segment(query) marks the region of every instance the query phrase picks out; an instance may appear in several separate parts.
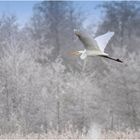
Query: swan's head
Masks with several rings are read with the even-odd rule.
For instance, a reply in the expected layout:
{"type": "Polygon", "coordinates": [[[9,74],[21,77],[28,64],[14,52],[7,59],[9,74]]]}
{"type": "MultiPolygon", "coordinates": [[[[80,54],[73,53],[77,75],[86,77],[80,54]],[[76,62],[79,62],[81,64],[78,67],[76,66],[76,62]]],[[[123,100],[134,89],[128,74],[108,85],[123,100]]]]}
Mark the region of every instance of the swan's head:
{"type": "Polygon", "coordinates": [[[82,50],[78,51],[75,51],[70,54],[77,56],[80,56],[81,59],[85,59],[87,57],[86,50],[82,50]]]}

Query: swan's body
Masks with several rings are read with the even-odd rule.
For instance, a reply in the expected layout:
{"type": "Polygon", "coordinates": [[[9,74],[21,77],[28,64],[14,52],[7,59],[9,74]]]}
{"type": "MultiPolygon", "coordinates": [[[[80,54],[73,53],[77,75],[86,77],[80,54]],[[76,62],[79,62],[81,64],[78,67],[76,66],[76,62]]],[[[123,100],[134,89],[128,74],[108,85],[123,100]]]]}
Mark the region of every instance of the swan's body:
{"type": "Polygon", "coordinates": [[[77,31],[75,28],[74,33],[77,35],[79,39],[83,44],[85,48],[84,50],[74,52],[73,54],[77,55],[81,55],[80,56],[81,59],[85,59],[88,56],[98,56],[103,57],[114,60],[118,62],[122,62],[121,60],[109,57],[109,55],[108,54],[104,52],[104,50],[107,45],[109,41],[112,37],[114,34],[114,32],[108,32],[105,34],[95,38],[95,39],[91,36],[93,35],[91,35],[86,32],[78,30],[77,31]]]}

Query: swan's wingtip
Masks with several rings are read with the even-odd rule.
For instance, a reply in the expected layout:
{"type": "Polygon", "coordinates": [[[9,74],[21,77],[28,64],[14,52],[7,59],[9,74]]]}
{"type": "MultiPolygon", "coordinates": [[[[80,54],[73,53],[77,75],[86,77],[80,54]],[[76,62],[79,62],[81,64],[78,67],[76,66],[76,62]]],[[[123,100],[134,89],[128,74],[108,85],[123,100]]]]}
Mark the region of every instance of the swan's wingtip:
{"type": "Polygon", "coordinates": [[[107,33],[111,33],[113,35],[116,33],[114,32],[109,30],[107,33]]]}
{"type": "Polygon", "coordinates": [[[77,29],[75,29],[72,31],[76,32],[79,30],[77,29]]]}

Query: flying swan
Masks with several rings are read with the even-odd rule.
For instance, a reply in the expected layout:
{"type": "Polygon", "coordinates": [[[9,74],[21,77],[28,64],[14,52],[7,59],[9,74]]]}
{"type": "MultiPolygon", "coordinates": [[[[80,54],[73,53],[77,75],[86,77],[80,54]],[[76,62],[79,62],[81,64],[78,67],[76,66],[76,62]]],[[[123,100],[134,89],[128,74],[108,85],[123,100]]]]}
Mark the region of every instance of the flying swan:
{"type": "Polygon", "coordinates": [[[119,59],[113,58],[109,56],[110,55],[104,52],[105,48],[107,45],[110,39],[113,37],[114,33],[115,32],[110,32],[110,31],[102,35],[97,37],[94,40],[93,36],[84,31],[81,31],[77,29],[74,29],[74,32],[75,34],[83,44],[85,48],[84,50],[83,50],[72,52],[73,55],[80,55],[81,60],[82,59],[86,59],[89,56],[98,56],[110,59],[118,62],[122,63],[124,62],[119,59]]]}

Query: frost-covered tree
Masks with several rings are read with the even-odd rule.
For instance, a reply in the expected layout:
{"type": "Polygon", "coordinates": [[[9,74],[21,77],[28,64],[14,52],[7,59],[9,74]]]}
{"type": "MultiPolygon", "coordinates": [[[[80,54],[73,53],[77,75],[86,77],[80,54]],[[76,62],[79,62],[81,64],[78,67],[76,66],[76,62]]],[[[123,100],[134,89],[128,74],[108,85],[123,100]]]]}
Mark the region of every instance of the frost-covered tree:
{"type": "Polygon", "coordinates": [[[137,42],[135,38],[137,38],[139,30],[139,4],[138,2],[130,1],[124,1],[120,2],[104,2],[101,7],[102,7],[102,9],[105,13],[103,22],[101,23],[97,32],[97,34],[101,34],[106,32],[110,30],[115,32],[115,35],[113,43],[116,47],[122,47],[126,45],[127,45],[127,47],[130,51],[134,51],[138,49],[138,46],[136,46],[136,42],[137,42]]]}
{"type": "Polygon", "coordinates": [[[76,24],[81,24],[76,21],[78,21],[75,17],[75,13],[73,8],[72,6],[72,2],[57,2],[53,1],[53,2],[48,1],[44,1],[42,2],[41,2],[34,7],[34,15],[32,19],[32,34],[36,40],[37,39],[41,38],[45,41],[41,43],[43,43],[52,44],[50,45],[54,46],[54,56],[56,56],[56,57],[61,54],[61,52],[66,48],[64,47],[69,47],[69,43],[64,40],[66,40],[70,42],[71,36],[73,36],[73,29],[78,25],[76,24]],[[68,39],[69,36],[69,41],[68,39]]]}
{"type": "MultiPolygon", "coordinates": [[[[139,126],[139,108],[138,110],[139,103],[139,99],[140,97],[138,93],[139,93],[139,56],[134,53],[132,54],[126,55],[126,48],[122,49],[124,50],[121,49],[122,54],[123,52],[124,65],[112,64],[114,63],[107,64],[109,70],[110,71],[106,72],[105,78],[103,81],[104,84],[103,89],[105,93],[104,97],[106,101],[106,105],[108,106],[110,118],[112,115],[112,119],[108,120],[109,128],[114,129],[124,129],[124,127],[126,127],[137,130],[139,126]]],[[[120,52],[120,48],[119,48],[114,49],[114,52],[120,52]]]]}

